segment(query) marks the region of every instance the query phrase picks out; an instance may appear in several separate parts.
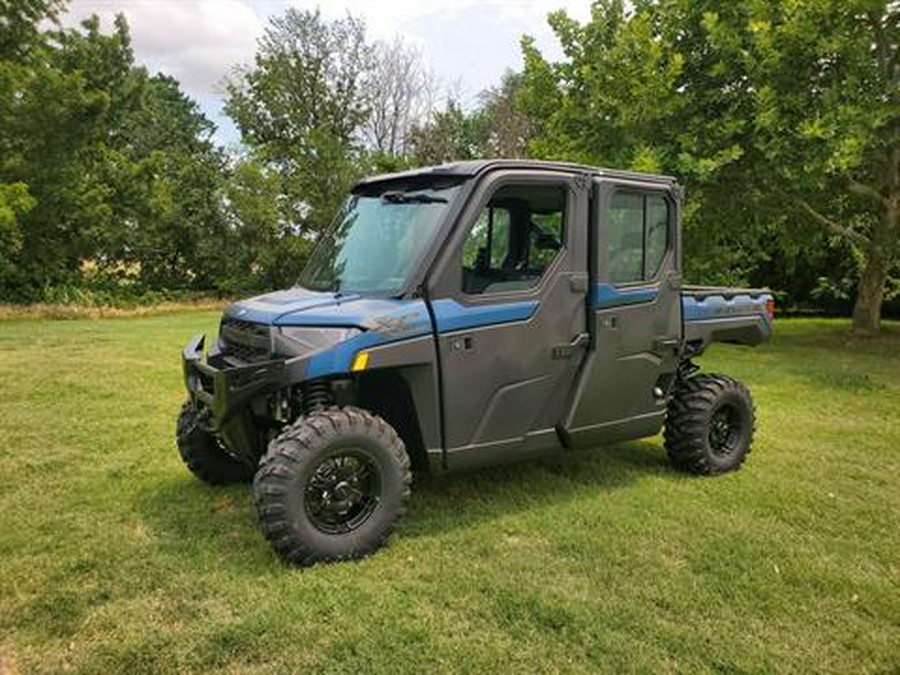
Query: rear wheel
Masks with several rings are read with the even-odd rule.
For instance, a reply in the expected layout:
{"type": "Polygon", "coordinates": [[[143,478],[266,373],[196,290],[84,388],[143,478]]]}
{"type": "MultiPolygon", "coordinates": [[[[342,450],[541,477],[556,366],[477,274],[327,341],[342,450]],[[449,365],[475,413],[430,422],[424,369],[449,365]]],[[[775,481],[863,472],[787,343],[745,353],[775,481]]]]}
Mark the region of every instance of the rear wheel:
{"type": "Polygon", "coordinates": [[[229,483],[248,482],[253,478],[255,468],[229,454],[216,437],[202,429],[198,424],[199,412],[190,402],[186,402],[183,406],[176,425],[176,440],[180,456],[190,471],[197,477],[209,484],[216,485],[229,483]]]}
{"type": "Polygon", "coordinates": [[[278,554],[287,562],[308,566],[317,562],[358,558],[368,555],[385,543],[395,522],[405,511],[411,483],[410,463],[403,443],[393,428],[379,417],[361,409],[347,407],[318,411],[301,418],[272,440],[254,480],[255,501],[262,531],[278,554]]]}
{"type": "Polygon", "coordinates": [[[746,387],[734,379],[721,375],[694,375],[679,382],[669,402],[664,436],[666,449],[671,462],[676,468],[698,474],[718,474],[738,469],[744,461],[751,448],[755,423],[754,409],[751,397],[746,387]]]}

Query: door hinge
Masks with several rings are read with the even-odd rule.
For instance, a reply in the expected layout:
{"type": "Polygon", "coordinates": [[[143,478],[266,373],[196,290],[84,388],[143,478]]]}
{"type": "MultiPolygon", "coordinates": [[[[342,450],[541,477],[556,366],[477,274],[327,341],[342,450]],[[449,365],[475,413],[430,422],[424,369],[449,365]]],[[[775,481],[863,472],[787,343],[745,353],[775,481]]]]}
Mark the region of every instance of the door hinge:
{"type": "Polygon", "coordinates": [[[576,174],[573,180],[573,184],[576,189],[580,191],[586,191],[589,186],[591,182],[592,178],[591,174],[587,173],[580,173],[576,174]]]}
{"type": "Polygon", "coordinates": [[[588,289],[588,275],[586,274],[577,273],[570,276],[570,290],[575,293],[586,293],[588,289]]]}

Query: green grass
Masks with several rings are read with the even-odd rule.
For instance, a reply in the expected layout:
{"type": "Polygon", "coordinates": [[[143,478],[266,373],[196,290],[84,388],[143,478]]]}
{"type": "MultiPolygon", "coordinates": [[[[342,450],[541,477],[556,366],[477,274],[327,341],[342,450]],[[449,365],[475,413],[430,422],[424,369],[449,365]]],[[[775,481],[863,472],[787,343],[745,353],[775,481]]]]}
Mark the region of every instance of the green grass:
{"type": "Polygon", "coordinates": [[[213,671],[234,673],[507,671],[528,672],[897,672],[900,667],[900,326],[891,325],[881,338],[853,337],[841,321],[781,321],[775,342],[754,350],[716,346],[701,362],[707,369],[724,371],[748,383],[758,404],[758,437],[744,470],[712,480],[677,475],[668,468],[659,438],[574,454],[562,462],[535,463],[416,482],[409,514],[387,548],[365,561],[297,570],[281,566],[258,533],[248,488],[213,489],[197,482],[182,466],[172,445],[173,422],[182,397],[178,351],[190,333],[215,326],[214,312],[140,318],[68,321],[14,320],[0,326],[0,671],[114,673],[213,671]]]}

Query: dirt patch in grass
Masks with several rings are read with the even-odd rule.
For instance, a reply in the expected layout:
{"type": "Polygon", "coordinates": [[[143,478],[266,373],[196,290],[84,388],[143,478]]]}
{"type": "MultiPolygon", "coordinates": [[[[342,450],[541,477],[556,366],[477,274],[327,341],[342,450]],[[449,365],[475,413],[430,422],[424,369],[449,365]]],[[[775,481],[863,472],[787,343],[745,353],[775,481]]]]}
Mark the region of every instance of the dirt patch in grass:
{"type": "Polygon", "coordinates": [[[19,675],[19,671],[16,665],[15,659],[10,655],[6,653],[2,647],[0,647],[0,675],[19,675]]]}

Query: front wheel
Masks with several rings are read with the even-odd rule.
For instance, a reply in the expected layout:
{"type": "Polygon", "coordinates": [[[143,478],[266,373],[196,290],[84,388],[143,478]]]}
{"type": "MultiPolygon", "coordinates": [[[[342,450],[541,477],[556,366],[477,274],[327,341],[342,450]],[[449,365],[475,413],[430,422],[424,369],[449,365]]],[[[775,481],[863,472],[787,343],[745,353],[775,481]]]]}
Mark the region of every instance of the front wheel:
{"type": "Polygon", "coordinates": [[[361,409],[346,407],[318,411],[301,418],[272,440],[254,480],[255,502],[262,531],[278,554],[287,562],[306,566],[325,561],[361,558],[373,552],[385,543],[395,522],[405,511],[411,484],[410,462],[403,443],[393,428],[379,417],[361,409]]]}
{"type": "Polygon", "coordinates": [[[252,480],[255,468],[228,453],[217,438],[199,426],[200,411],[190,402],[186,402],[182,407],[176,426],[176,444],[183,462],[194,475],[206,483],[213,485],[242,482],[246,483],[252,480]]]}
{"type": "Polygon", "coordinates": [[[671,462],[676,468],[697,474],[719,474],[740,468],[750,450],[754,433],[755,417],[752,399],[746,387],[738,381],[723,375],[704,374],[694,376],[679,382],[669,401],[664,436],[666,449],[671,462]]]}

